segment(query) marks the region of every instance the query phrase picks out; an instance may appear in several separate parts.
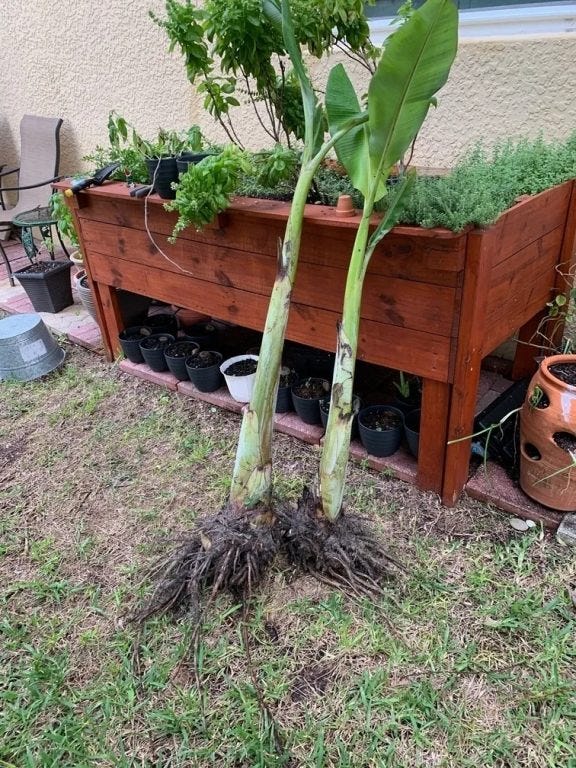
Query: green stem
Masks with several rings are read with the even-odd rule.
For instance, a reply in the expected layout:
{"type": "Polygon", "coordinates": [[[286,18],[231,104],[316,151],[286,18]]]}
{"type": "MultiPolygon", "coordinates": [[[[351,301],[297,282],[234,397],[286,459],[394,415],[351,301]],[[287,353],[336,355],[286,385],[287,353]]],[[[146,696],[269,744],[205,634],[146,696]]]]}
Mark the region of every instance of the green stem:
{"type": "Polygon", "coordinates": [[[370,215],[373,205],[367,200],[355,240],[347,276],[342,319],[338,329],[337,351],[332,384],[330,409],[319,469],[319,496],[322,513],[332,522],[338,517],[342,506],[353,416],[353,384],[358,342],[363,283],[367,265],[366,250],[369,235],[370,215]]]}
{"type": "Polygon", "coordinates": [[[326,143],[314,157],[303,164],[296,187],[280,253],[277,275],[272,291],[261,345],[253,392],[250,404],[245,407],[238,446],[229,500],[233,505],[251,508],[261,504],[268,505],[271,497],[272,483],[272,465],[271,450],[273,422],[285,334],[287,325],[292,291],[297,269],[306,200],[313,177],[323,159],[336,143],[353,127],[367,121],[366,114],[352,119],[326,143]]]}

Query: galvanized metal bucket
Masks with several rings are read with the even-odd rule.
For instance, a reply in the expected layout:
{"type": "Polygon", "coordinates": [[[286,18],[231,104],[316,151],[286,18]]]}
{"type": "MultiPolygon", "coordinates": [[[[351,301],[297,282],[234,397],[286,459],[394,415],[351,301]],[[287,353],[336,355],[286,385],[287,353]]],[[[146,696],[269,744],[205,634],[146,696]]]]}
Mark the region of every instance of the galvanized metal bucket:
{"type": "Polygon", "coordinates": [[[9,380],[27,381],[35,379],[47,374],[62,364],[66,353],[59,346],[39,315],[30,313],[13,315],[0,320],[0,380],[9,380]]]}

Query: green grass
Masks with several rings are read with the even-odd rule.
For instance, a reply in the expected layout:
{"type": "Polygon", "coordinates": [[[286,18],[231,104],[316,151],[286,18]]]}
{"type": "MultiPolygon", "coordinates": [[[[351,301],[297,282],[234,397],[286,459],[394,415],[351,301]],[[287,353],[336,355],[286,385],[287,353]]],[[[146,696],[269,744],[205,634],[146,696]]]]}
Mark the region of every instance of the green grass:
{"type": "MultiPolygon", "coordinates": [[[[190,662],[190,624],[185,617],[150,621],[139,641],[139,654],[134,654],[135,633],[124,617],[148,587],[140,582],[142,567],[165,546],[164,538],[190,526],[198,513],[220,504],[228,486],[238,419],[130,380],[89,354],[72,349],[68,368],[61,375],[20,387],[0,388],[0,428],[17,450],[0,470],[0,766],[78,768],[187,768],[192,767],[405,768],[415,767],[576,768],[576,613],[566,588],[576,580],[575,556],[538,529],[519,535],[509,527],[505,516],[466,500],[453,510],[442,510],[435,498],[359,467],[350,467],[349,506],[374,520],[408,570],[406,577],[389,584],[381,601],[351,601],[307,578],[296,579],[278,563],[254,604],[248,626],[253,671],[243,649],[239,606],[220,596],[207,612],[196,674],[190,662]],[[97,402],[97,407],[68,407],[66,397],[77,403],[97,402]],[[274,720],[261,712],[259,690],[274,720]],[[65,423],[54,429],[55,413],[65,423]]],[[[275,449],[277,486],[283,496],[294,499],[318,458],[314,450],[281,436],[275,449]]]]}

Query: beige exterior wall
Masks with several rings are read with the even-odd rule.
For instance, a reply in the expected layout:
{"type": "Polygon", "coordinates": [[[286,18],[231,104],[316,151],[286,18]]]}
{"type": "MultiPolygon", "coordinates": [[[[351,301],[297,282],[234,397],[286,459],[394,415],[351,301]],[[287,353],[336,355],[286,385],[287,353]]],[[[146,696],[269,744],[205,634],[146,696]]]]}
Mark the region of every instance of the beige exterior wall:
{"type": "MultiPolygon", "coordinates": [[[[199,101],[187,83],[180,55],[167,53],[165,35],[147,16],[148,7],[161,12],[164,0],[61,0],[57,4],[46,0],[3,0],[0,6],[0,161],[13,162],[18,156],[18,124],[25,112],[64,117],[62,136],[62,172],[72,172],[82,167],[81,158],[106,140],[106,121],[109,110],[116,109],[137,127],[142,136],[153,137],[159,126],[179,129],[199,121],[213,140],[224,140],[223,135],[202,112],[199,101]]],[[[441,94],[438,110],[433,110],[417,144],[416,163],[436,167],[448,166],[465,149],[481,139],[489,143],[506,136],[536,135],[540,130],[546,137],[563,137],[576,128],[576,34],[504,40],[463,40],[449,82],[441,94]]],[[[259,148],[268,144],[248,108],[238,110],[238,130],[250,148],[259,148]]],[[[365,90],[365,78],[360,71],[353,75],[361,90],[365,90]]],[[[326,76],[327,65],[315,68],[320,84],[326,76]]]]}

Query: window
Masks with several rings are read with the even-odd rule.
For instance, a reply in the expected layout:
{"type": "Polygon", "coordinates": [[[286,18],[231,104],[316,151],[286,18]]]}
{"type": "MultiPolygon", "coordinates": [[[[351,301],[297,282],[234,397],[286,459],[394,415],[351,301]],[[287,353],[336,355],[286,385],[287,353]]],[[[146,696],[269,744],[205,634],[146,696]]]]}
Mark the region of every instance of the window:
{"type": "MultiPolygon", "coordinates": [[[[576,2],[565,0],[456,0],[460,11],[460,38],[510,37],[525,35],[536,35],[556,33],[576,33],[576,2]]],[[[366,6],[366,12],[370,22],[373,42],[379,44],[392,31],[389,26],[389,21],[396,13],[403,0],[377,0],[375,4],[366,6]]],[[[415,8],[422,4],[424,0],[414,0],[415,8]]]]}

